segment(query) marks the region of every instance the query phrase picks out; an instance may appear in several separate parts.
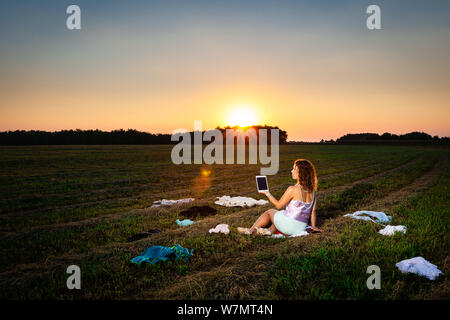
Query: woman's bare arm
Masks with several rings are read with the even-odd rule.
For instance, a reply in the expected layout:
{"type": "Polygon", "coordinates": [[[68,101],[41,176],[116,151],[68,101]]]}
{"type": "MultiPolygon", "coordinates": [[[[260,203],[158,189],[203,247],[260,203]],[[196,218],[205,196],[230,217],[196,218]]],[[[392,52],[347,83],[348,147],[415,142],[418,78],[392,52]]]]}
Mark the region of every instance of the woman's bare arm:
{"type": "Polygon", "coordinates": [[[269,201],[278,209],[280,209],[287,205],[289,202],[293,197],[294,193],[293,194],[294,188],[293,186],[289,186],[279,201],[272,195],[271,196],[270,192],[261,192],[263,193],[267,196],[269,201]]]}

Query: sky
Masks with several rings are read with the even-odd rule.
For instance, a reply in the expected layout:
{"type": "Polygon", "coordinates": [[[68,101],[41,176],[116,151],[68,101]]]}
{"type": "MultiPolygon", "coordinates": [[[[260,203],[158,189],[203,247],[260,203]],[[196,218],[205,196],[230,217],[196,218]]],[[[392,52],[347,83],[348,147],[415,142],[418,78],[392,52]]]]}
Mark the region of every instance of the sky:
{"type": "Polygon", "coordinates": [[[239,122],[236,116],[242,110],[257,123],[277,126],[288,132],[288,140],[317,141],[337,138],[345,134],[366,132],[403,134],[413,131],[423,131],[432,135],[450,136],[450,1],[321,1],[251,0],[201,1],[154,1],[2,0],[0,4],[0,130],[33,130],[92,129],[109,130],[130,128],[153,133],[169,133],[179,129],[193,130],[194,120],[202,120],[204,130],[239,122]],[[366,26],[366,8],[373,3],[381,8],[381,30],[369,30],[366,26]],[[66,9],[72,3],[81,8],[81,30],[68,30],[66,26],[66,9]]]}

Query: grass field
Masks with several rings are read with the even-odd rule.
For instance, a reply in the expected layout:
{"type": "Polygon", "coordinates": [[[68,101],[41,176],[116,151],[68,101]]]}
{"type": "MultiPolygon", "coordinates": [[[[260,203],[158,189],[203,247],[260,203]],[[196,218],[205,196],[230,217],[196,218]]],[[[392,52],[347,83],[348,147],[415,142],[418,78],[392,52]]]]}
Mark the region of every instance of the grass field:
{"type": "Polygon", "coordinates": [[[237,226],[249,227],[270,205],[242,209],[222,207],[214,204],[215,197],[244,195],[259,199],[264,197],[256,192],[254,176],[259,174],[260,165],[173,165],[170,161],[171,146],[47,146],[1,147],[0,170],[0,298],[5,299],[355,299],[450,299],[448,275],[450,269],[448,225],[449,221],[450,167],[448,163],[449,147],[380,146],[282,145],[280,149],[280,169],[278,175],[268,177],[271,193],[279,198],[292,181],[289,173],[296,158],[309,158],[316,166],[319,182],[317,210],[318,226],[325,232],[297,238],[277,239],[236,234],[237,226]],[[195,252],[190,260],[138,266],[128,261],[151,245],[171,246],[177,243],[195,252]],[[345,214],[364,209],[385,212],[393,217],[393,225],[407,225],[407,233],[385,238],[376,232],[383,227],[374,224],[341,217],[345,214]],[[421,255],[445,273],[434,281],[411,274],[402,274],[395,266],[395,262],[421,255]],[[197,224],[180,228],[174,221],[182,218],[179,212],[193,205],[209,205],[219,210],[216,215],[194,220],[197,224]],[[73,264],[81,266],[82,290],[68,290],[66,286],[66,268],[73,264]],[[368,265],[378,265],[381,270],[381,290],[367,290],[368,265]],[[155,200],[194,197],[195,203],[147,209],[155,200]],[[135,242],[127,242],[131,235],[156,227],[163,232],[135,242]],[[230,235],[209,234],[208,230],[220,223],[230,224],[230,235]],[[211,170],[208,177],[201,174],[202,170],[211,170]]]}

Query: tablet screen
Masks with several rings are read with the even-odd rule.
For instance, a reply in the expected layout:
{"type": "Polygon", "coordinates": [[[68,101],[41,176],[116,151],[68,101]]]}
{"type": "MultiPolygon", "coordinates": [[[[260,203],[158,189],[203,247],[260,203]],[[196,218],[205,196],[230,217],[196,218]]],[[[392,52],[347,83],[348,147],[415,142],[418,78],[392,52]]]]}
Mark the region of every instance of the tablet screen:
{"type": "Polygon", "coordinates": [[[261,191],[268,190],[268,187],[267,180],[266,176],[258,176],[256,177],[258,190],[261,191]]]}

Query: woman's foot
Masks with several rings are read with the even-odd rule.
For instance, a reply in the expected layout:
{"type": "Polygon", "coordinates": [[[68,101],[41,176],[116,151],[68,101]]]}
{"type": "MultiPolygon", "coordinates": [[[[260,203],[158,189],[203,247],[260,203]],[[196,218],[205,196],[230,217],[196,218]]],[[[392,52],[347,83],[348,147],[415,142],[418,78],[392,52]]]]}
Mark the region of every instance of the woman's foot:
{"type": "Polygon", "coordinates": [[[268,236],[272,235],[272,232],[267,228],[256,228],[256,233],[259,235],[263,235],[268,236]]]}
{"type": "Polygon", "coordinates": [[[238,233],[243,234],[249,235],[252,234],[248,231],[251,229],[240,227],[237,228],[238,233]]]}
{"type": "Polygon", "coordinates": [[[268,235],[268,236],[272,235],[272,233],[269,229],[265,228],[254,227],[248,228],[238,227],[237,229],[238,233],[242,234],[251,235],[255,233],[259,235],[268,235]]]}

